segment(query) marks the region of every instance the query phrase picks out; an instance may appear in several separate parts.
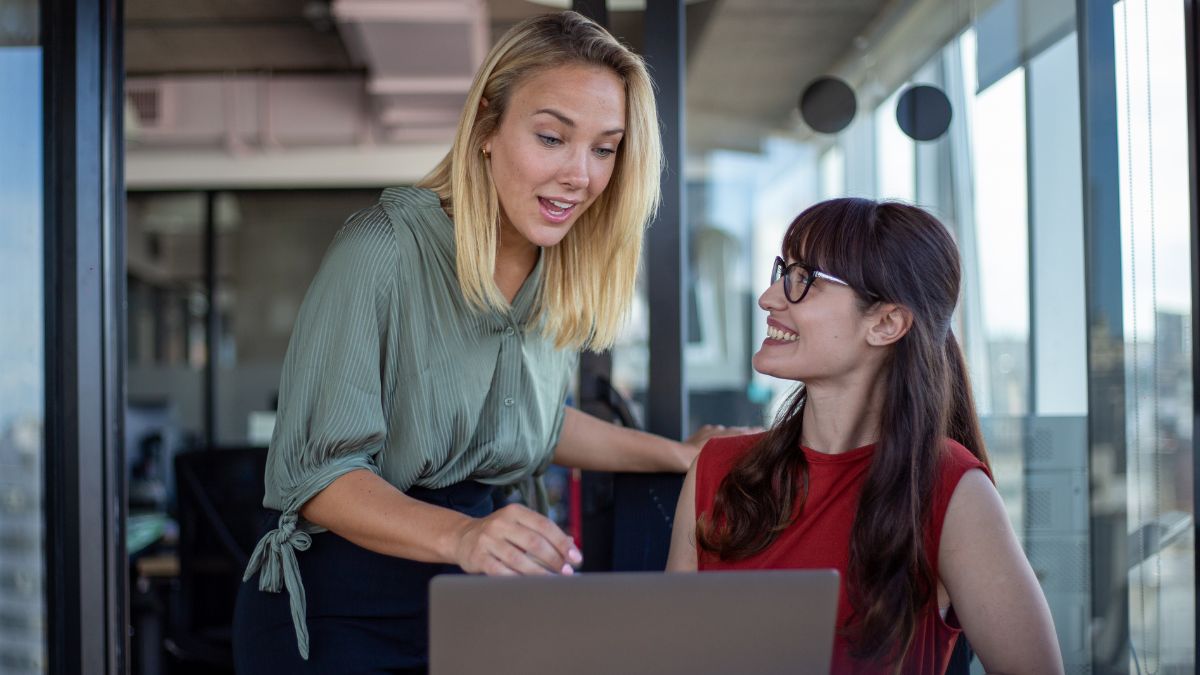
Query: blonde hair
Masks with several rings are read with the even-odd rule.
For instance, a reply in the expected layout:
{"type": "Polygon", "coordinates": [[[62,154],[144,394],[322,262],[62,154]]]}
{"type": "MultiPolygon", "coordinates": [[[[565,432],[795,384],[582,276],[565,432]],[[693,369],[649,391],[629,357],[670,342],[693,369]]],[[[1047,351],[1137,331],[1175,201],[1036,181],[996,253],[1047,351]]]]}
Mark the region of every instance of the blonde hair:
{"type": "Polygon", "coordinates": [[[625,84],[626,132],[616,155],[616,164],[607,188],[581,216],[560,243],[543,251],[542,280],[535,320],[541,322],[542,332],[560,348],[606,349],[614,342],[632,299],[640,260],[644,228],[658,207],[662,152],[652,83],[643,61],[601,27],[578,13],[568,11],[527,19],[511,29],[495,44],[471,85],[451,150],[418,185],[435,191],[455,221],[456,273],[466,299],[480,309],[507,309],[508,303],[494,281],[500,214],[498,196],[482,152],[484,143],[498,128],[515,88],[531,74],[562,65],[579,63],[609,68],[625,84]]]}

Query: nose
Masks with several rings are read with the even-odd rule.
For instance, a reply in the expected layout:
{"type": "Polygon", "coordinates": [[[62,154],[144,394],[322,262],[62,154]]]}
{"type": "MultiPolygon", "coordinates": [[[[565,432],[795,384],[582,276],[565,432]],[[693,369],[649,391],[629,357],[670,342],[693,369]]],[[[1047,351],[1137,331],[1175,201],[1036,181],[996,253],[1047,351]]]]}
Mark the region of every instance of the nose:
{"type": "Polygon", "coordinates": [[[568,154],[560,167],[558,177],[559,181],[563,186],[573,190],[585,190],[590,182],[588,152],[587,148],[582,148],[568,154]]]}
{"type": "Polygon", "coordinates": [[[760,308],[767,312],[776,311],[784,311],[787,307],[788,303],[784,293],[782,279],[768,287],[760,296],[758,300],[758,304],[760,308]]]}

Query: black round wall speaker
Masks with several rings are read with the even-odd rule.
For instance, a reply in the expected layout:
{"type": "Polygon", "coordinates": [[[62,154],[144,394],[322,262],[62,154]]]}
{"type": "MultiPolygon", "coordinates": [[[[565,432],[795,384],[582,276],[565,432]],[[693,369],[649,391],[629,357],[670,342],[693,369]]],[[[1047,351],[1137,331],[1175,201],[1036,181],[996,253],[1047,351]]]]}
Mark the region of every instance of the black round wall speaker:
{"type": "Polygon", "coordinates": [[[936,87],[928,85],[918,85],[910,88],[901,95],[897,103],[896,118],[899,126],[906,135],[917,141],[929,141],[937,139],[946,132],[951,122],[952,112],[950,102],[944,93],[936,87]]]}
{"type": "Polygon", "coordinates": [[[805,122],[816,131],[829,134],[838,133],[850,125],[856,113],[857,105],[855,94],[848,84],[838,78],[825,76],[816,79],[809,83],[800,97],[799,104],[800,113],[805,122]]]}

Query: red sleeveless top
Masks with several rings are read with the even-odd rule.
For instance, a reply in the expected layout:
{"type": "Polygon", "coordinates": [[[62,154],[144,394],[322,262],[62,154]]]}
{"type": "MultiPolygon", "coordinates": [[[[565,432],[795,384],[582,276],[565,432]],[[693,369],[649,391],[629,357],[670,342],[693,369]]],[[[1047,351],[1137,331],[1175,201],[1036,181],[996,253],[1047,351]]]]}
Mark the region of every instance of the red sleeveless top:
{"type": "MultiPolygon", "coordinates": [[[[861,661],[851,657],[846,630],[854,618],[846,589],[850,534],[860,492],[876,447],[870,444],[835,456],[803,448],[809,467],[809,491],[801,516],[765,550],[749,558],[727,563],[702,550],[698,551],[698,570],[777,569],[832,568],[839,570],[841,581],[831,672],[835,675],[890,673],[886,665],[861,661]]],[[[935,597],[917,620],[912,649],[901,671],[907,675],[943,675],[960,630],[951,608],[945,621],[940,615],[935,597]]],[[[697,464],[695,481],[696,515],[709,513],[720,482],[733,466],[763,435],[758,434],[738,437],[714,438],[705,445],[697,464]]],[[[961,445],[948,439],[941,463],[939,480],[935,486],[926,545],[932,569],[936,578],[938,567],[938,545],[949,500],[961,477],[971,469],[987,470],[983,463],[961,445]]]]}

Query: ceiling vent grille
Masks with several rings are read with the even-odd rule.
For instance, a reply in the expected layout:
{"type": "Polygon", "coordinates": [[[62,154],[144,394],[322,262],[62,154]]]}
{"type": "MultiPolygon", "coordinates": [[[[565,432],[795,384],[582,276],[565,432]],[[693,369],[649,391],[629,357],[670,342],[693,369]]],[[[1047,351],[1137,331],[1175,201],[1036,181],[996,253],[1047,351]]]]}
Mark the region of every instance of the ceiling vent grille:
{"type": "Polygon", "coordinates": [[[132,113],[136,128],[140,131],[161,131],[169,128],[174,124],[173,105],[170,83],[155,80],[140,80],[126,83],[127,112],[132,113]]]}

